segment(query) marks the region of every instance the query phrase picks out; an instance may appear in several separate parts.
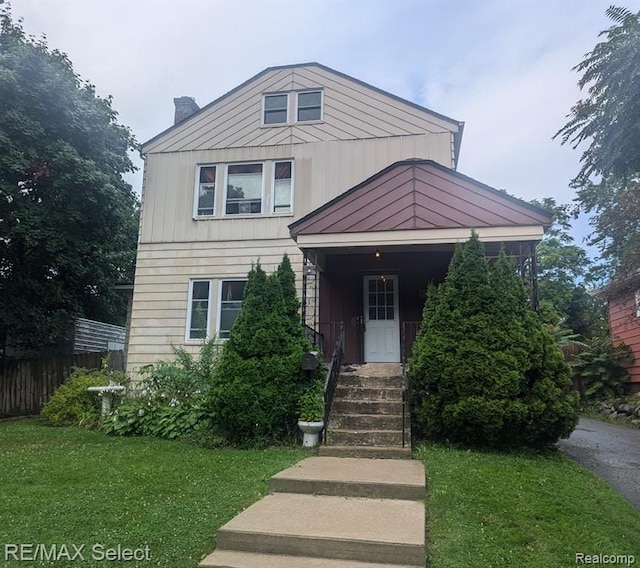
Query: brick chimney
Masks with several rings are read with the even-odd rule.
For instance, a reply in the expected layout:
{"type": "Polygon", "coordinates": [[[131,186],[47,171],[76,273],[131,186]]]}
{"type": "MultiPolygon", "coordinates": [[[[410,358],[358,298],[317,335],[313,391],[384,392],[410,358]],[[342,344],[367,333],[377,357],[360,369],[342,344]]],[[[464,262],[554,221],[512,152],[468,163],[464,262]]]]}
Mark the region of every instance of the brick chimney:
{"type": "Polygon", "coordinates": [[[197,112],[201,108],[196,103],[193,97],[184,96],[173,99],[175,107],[174,124],[178,124],[197,112]]]}

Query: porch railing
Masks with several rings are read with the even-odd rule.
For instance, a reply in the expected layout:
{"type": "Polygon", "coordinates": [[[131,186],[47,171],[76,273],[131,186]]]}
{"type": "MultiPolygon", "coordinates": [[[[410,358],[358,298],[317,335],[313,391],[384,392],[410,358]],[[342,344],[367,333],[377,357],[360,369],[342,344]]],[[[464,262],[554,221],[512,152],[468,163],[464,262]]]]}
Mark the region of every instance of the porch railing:
{"type": "Polygon", "coordinates": [[[332,404],[344,356],[344,327],[341,322],[332,358],[327,373],[324,388],[324,427],[323,440],[326,445],[327,438],[327,428],[332,404]]]}
{"type": "Polygon", "coordinates": [[[407,389],[408,385],[407,380],[407,364],[412,352],[413,345],[420,331],[421,322],[416,322],[404,321],[402,327],[402,336],[401,340],[402,350],[402,437],[402,447],[405,448],[408,442],[407,437],[407,426],[408,408],[407,389]]]}

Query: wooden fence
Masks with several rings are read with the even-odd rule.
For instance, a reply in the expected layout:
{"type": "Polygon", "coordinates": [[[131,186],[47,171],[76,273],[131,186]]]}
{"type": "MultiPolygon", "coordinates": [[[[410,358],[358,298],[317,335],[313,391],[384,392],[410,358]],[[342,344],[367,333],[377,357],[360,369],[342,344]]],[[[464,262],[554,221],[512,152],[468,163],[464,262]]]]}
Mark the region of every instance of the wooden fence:
{"type": "Polygon", "coordinates": [[[108,357],[109,368],[116,370],[124,370],[124,359],[122,351],[88,353],[44,359],[35,359],[11,361],[5,362],[0,369],[1,374],[0,389],[0,417],[28,415],[38,414],[43,405],[49,400],[55,391],[64,381],[75,366],[90,369],[96,369],[101,367],[103,358],[108,357]]]}

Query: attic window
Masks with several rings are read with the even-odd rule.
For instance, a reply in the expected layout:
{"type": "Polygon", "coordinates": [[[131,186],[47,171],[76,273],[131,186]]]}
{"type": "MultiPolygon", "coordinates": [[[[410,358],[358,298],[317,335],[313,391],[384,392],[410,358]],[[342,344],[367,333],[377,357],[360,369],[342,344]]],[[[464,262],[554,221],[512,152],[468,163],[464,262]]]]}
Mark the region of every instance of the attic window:
{"type": "Polygon", "coordinates": [[[273,94],[264,96],[263,111],[263,122],[265,125],[274,124],[286,124],[288,121],[288,94],[273,94]]]}
{"type": "Polygon", "coordinates": [[[299,92],[297,95],[297,122],[314,121],[322,120],[322,91],[309,91],[307,92],[299,92]]]}

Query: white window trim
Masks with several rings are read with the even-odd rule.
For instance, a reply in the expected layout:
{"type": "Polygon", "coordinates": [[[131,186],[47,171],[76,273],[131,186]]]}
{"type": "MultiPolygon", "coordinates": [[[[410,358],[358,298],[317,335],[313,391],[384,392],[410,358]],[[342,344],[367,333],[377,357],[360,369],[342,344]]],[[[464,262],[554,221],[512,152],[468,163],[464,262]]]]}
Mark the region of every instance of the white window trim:
{"type": "Polygon", "coordinates": [[[312,124],[322,122],[324,121],[324,89],[315,88],[313,89],[307,89],[295,92],[294,123],[301,124],[312,124]],[[320,118],[312,120],[304,121],[298,121],[298,104],[299,94],[318,92],[321,94],[320,107],[320,118]]]}
{"type": "Polygon", "coordinates": [[[290,100],[291,98],[289,92],[271,92],[269,93],[263,93],[262,97],[261,112],[261,126],[269,128],[270,127],[278,127],[287,126],[290,122],[290,107],[291,105],[290,100]],[[268,96],[280,96],[284,94],[287,98],[286,115],[286,121],[278,123],[265,123],[265,116],[266,106],[265,101],[268,96]]]}
{"type": "Polygon", "coordinates": [[[193,210],[193,219],[207,219],[216,216],[216,206],[218,199],[219,189],[219,185],[218,181],[219,175],[220,164],[214,163],[207,163],[203,164],[197,164],[196,169],[196,173],[194,189],[193,210]],[[202,167],[216,167],[216,174],[214,198],[213,210],[212,214],[203,215],[198,213],[199,186],[200,184],[200,171],[202,167]]]}
{"type": "Polygon", "coordinates": [[[269,211],[272,216],[292,216],[294,211],[295,179],[295,160],[291,157],[286,159],[277,159],[272,161],[271,184],[271,202],[269,205],[269,211]],[[286,212],[275,212],[275,186],[276,178],[275,180],[276,164],[283,162],[291,162],[291,187],[290,206],[290,210],[286,212]]]}
{"type": "Polygon", "coordinates": [[[224,185],[224,196],[222,206],[222,216],[229,218],[240,218],[244,217],[249,218],[254,218],[266,215],[267,207],[265,196],[266,161],[251,161],[249,162],[231,162],[225,164],[224,185]],[[227,206],[228,171],[230,166],[243,165],[258,165],[258,164],[262,166],[261,197],[261,213],[249,213],[229,214],[226,212],[227,206]]]}
{"type": "Polygon", "coordinates": [[[235,282],[242,281],[247,282],[247,277],[245,276],[243,277],[227,277],[219,279],[218,288],[217,312],[216,325],[216,329],[218,334],[217,341],[227,341],[229,338],[220,337],[221,325],[221,319],[222,295],[222,288],[224,282],[235,282]]]}
{"type": "Polygon", "coordinates": [[[190,332],[192,323],[193,313],[192,308],[194,283],[199,282],[208,282],[209,284],[208,302],[207,309],[207,325],[205,335],[205,339],[210,338],[211,320],[212,290],[213,292],[213,280],[209,278],[193,278],[189,280],[189,286],[186,323],[185,336],[185,341],[188,343],[198,343],[203,341],[202,338],[190,338],[190,332]]]}
{"type": "Polygon", "coordinates": [[[635,290],[635,311],[636,317],[640,317],[640,289],[635,290]]]}

